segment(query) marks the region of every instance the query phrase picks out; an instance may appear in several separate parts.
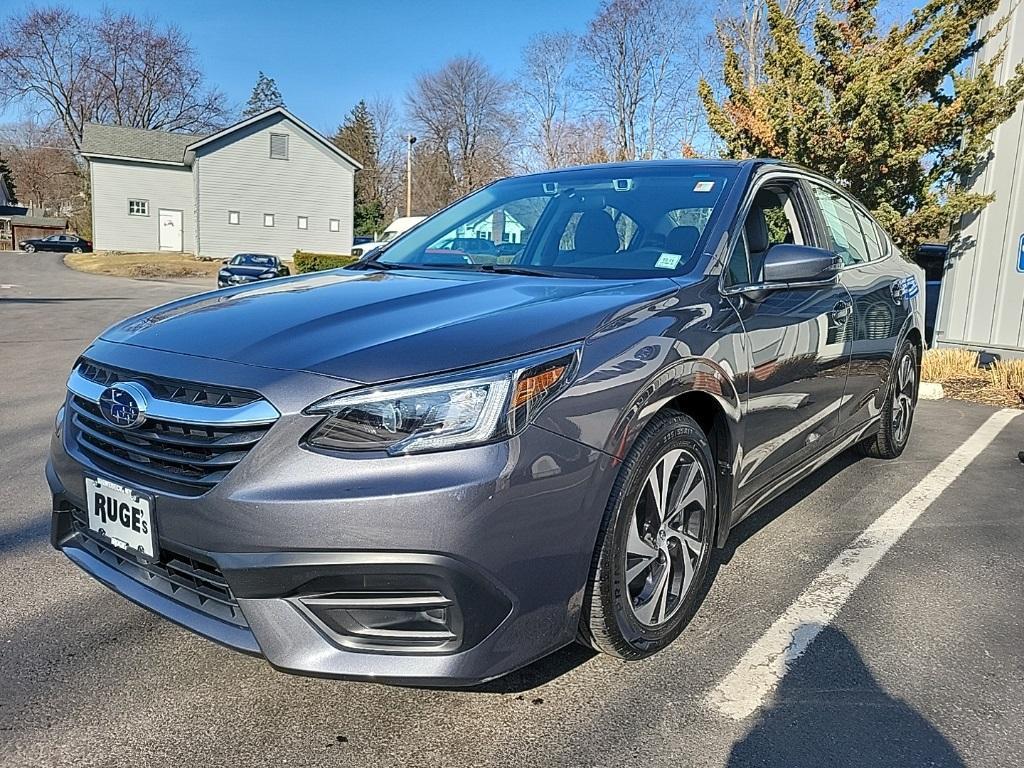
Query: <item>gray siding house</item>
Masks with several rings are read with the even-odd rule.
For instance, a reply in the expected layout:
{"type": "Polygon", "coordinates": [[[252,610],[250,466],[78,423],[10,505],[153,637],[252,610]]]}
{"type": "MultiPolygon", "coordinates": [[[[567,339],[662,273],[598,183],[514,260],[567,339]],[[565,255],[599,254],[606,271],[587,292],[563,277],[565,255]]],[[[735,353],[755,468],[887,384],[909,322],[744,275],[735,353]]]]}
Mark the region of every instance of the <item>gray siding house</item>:
{"type": "Polygon", "coordinates": [[[281,106],[209,135],[190,135],[95,124],[85,125],[81,154],[88,160],[91,180],[94,248],[98,250],[139,251],[182,251],[223,259],[239,252],[259,252],[290,258],[296,249],[339,254],[349,253],[352,243],[354,173],[362,166],[281,106]]]}

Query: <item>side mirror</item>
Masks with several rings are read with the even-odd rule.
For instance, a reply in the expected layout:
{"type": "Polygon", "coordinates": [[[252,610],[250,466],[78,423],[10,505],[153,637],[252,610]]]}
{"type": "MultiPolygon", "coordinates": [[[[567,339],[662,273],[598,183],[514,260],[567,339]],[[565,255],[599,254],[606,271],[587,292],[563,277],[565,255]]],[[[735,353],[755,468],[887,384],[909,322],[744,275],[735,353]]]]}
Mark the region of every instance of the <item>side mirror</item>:
{"type": "Polygon", "coordinates": [[[763,266],[762,281],[766,284],[778,284],[797,285],[829,282],[836,277],[841,262],[833,252],[824,249],[803,245],[781,243],[772,246],[766,254],[763,266]]]}

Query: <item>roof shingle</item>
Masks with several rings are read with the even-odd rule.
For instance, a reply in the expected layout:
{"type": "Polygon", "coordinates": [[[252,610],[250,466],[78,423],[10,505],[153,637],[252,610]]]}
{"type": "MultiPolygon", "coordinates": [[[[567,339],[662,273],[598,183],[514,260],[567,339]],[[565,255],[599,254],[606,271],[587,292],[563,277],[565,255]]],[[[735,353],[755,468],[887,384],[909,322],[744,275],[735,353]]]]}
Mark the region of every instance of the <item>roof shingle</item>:
{"type": "Polygon", "coordinates": [[[185,147],[203,137],[207,134],[186,134],[93,123],[84,125],[81,151],[83,155],[103,155],[164,162],[184,163],[185,147]]]}

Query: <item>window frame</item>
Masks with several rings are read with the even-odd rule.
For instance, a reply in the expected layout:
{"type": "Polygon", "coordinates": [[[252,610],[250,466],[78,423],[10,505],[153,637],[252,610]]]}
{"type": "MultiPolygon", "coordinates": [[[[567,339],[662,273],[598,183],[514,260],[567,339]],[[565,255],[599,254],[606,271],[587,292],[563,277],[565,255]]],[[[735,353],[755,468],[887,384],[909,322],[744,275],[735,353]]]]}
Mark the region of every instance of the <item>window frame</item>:
{"type": "Polygon", "coordinates": [[[308,230],[308,216],[304,215],[298,215],[297,218],[296,225],[298,230],[308,230]]]}
{"type": "Polygon", "coordinates": [[[733,219],[724,260],[719,260],[712,263],[721,265],[718,283],[719,291],[723,296],[736,295],[771,284],[762,281],[754,281],[750,269],[750,253],[746,243],[746,221],[758,193],[766,186],[781,183],[791,185],[794,192],[791,196],[804,244],[817,247],[824,247],[815,209],[808,201],[809,190],[805,186],[807,178],[801,174],[789,171],[778,170],[767,172],[752,179],[733,219]],[[743,241],[747,257],[747,271],[751,282],[739,284],[729,284],[727,280],[729,273],[728,265],[738,238],[743,241]]]}
{"type": "Polygon", "coordinates": [[[329,218],[329,232],[334,233],[340,232],[340,228],[341,220],[337,218],[329,218]]]}
{"type": "Polygon", "coordinates": [[[128,198],[127,201],[128,216],[135,216],[146,217],[150,216],[150,208],[148,199],[134,198],[128,198]],[[132,212],[133,203],[142,208],[142,210],[132,212]]]}
{"type": "Polygon", "coordinates": [[[288,161],[290,157],[290,147],[289,134],[285,133],[280,133],[270,132],[269,137],[269,159],[288,161]],[[274,138],[283,139],[284,145],[284,156],[274,155],[274,138]]]}
{"type": "Polygon", "coordinates": [[[228,219],[227,223],[232,226],[236,226],[240,225],[240,211],[234,210],[228,210],[228,219]],[[233,215],[235,220],[233,222],[232,220],[233,215]]]}
{"type": "Polygon", "coordinates": [[[263,226],[266,228],[271,228],[275,227],[276,222],[276,218],[274,213],[263,213],[263,226]]]}

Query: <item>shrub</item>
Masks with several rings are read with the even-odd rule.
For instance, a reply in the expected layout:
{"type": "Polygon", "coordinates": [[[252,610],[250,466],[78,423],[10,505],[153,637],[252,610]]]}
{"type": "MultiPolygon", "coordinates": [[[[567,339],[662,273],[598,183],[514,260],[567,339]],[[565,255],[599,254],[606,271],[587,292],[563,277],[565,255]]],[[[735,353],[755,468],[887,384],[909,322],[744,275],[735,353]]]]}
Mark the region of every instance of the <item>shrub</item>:
{"type": "Polygon", "coordinates": [[[959,378],[981,378],[984,374],[978,364],[978,352],[959,348],[942,348],[928,350],[923,354],[921,376],[922,380],[932,382],[943,382],[959,378]]]}
{"type": "Polygon", "coordinates": [[[315,253],[296,250],[293,257],[296,273],[303,273],[335,269],[354,263],[357,259],[350,255],[315,253]]]}

